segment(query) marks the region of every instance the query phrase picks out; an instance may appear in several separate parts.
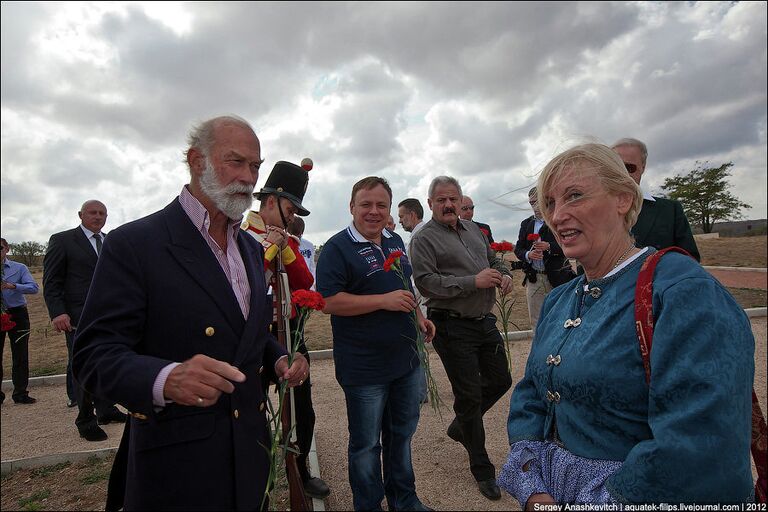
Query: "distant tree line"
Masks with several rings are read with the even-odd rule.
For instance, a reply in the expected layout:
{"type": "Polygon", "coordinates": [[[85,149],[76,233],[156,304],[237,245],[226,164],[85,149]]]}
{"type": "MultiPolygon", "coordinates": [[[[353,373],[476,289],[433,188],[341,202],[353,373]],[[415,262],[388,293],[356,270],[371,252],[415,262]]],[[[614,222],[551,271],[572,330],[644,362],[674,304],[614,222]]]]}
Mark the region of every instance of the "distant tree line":
{"type": "Polygon", "coordinates": [[[47,248],[47,244],[43,244],[35,241],[24,241],[26,242],[14,243],[9,243],[9,257],[13,260],[24,264],[29,267],[42,265],[42,260],[47,248]]]}

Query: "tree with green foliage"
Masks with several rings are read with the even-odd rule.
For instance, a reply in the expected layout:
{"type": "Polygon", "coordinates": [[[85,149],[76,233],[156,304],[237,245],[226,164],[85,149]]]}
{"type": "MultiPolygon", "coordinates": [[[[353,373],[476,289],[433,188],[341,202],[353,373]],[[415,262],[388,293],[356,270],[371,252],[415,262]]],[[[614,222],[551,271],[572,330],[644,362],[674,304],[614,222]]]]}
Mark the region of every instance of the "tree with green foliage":
{"type": "Polygon", "coordinates": [[[38,265],[38,261],[45,253],[46,249],[46,245],[33,241],[27,241],[19,243],[9,243],[10,252],[13,260],[24,264],[28,267],[38,265]]]}
{"type": "Polygon", "coordinates": [[[743,218],[741,210],[752,207],[741,201],[729,192],[730,185],[727,179],[731,174],[729,170],[733,165],[732,161],[717,167],[707,167],[708,162],[701,163],[697,161],[694,169],[687,174],[666,178],[661,188],[666,192],[669,198],[680,201],[689,220],[692,224],[700,226],[704,233],[711,233],[715,221],[736,220],[743,218]]]}

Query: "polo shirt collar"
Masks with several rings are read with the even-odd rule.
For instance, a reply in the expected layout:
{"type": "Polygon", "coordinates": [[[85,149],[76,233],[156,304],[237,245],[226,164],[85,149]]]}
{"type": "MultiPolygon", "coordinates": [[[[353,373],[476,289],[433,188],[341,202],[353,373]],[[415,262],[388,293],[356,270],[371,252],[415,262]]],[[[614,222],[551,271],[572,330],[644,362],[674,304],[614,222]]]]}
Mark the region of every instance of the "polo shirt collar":
{"type": "MultiPolygon", "coordinates": [[[[361,243],[372,243],[361,234],[359,232],[354,225],[354,222],[351,222],[347,229],[347,233],[354,242],[361,243]]],[[[386,228],[382,230],[382,236],[385,238],[391,238],[392,236],[386,228]]]]}

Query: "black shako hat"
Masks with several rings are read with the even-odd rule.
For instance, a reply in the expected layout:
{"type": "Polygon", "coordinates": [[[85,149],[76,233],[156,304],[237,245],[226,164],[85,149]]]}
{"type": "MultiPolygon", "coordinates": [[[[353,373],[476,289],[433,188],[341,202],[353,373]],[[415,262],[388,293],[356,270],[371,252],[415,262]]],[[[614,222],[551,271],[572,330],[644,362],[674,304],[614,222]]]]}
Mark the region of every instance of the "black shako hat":
{"type": "Polygon", "coordinates": [[[286,161],[278,161],[274,166],[265,184],[261,190],[253,195],[259,200],[268,195],[274,195],[288,199],[298,209],[297,215],[302,216],[306,216],[311,213],[304,208],[301,202],[306,192],[308,184],[308,172],[301,167],[286,161]]]}

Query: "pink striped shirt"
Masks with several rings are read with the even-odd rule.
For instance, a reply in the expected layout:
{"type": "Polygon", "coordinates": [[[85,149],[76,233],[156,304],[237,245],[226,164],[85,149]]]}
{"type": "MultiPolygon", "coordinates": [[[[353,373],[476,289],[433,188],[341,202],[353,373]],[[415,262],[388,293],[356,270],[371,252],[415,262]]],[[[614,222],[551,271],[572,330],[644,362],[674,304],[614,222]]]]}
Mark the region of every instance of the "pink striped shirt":
{"type": "MultiPolygon", "coordinates": [[[[238,248],[236,239],[240,232],[240,225],[242,218],[230,221],[227,233],[227,249],[225,253],[208,232],[210,225],[210,217],[208,212],[202,204],[190,193],[186,184],[179,195],[179,201],[181,206],[210,248],[225,274],[234,292],[244,318],[248,319],[251,291],[244,263],[238,248]]],[[[179,363],[171,363],[160,371],[153,384],[153,401],[156,406],[161,407],[170,402],[164,398],[164,386],[169,374],[179,363]]]]}
{"type": "Polygon", "coordinates": [[[240,232],[240,225],[242,218],[235,220],[230,220],[227,232],[226,253],[221,249],[218,244],[209,234],[210,222],[210,215],[203,205],[190,193],[186,184],[179,196],[179,201],[183,209],[200,233],[213,253],[225,274],[231,286],[239,304],[244,318],[248,318],[251,291],[244,263],[237,244],[237,237],[240,232]]]}

